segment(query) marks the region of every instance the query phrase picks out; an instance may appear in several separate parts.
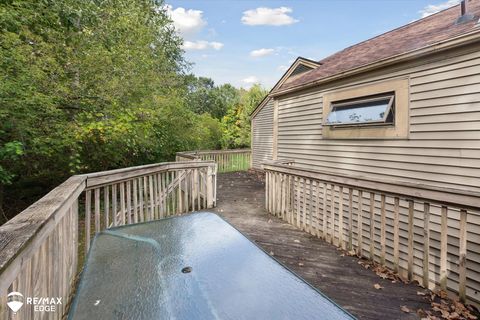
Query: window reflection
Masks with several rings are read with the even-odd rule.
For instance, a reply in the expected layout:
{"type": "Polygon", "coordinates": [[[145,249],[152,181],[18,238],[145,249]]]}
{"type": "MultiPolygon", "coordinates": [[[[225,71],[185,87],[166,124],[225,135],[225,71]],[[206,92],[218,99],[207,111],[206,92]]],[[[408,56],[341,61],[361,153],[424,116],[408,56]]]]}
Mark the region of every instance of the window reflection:
{"type": "Polygon", "coordinates": [[[326,125],[349,125],[364,124],[393,123],[393,95],[388,95],[390,96],[379,97],[366,100],[367,99],[359,99],[344,103],[332,103],[331,110],[325,122],[326,125]]]}

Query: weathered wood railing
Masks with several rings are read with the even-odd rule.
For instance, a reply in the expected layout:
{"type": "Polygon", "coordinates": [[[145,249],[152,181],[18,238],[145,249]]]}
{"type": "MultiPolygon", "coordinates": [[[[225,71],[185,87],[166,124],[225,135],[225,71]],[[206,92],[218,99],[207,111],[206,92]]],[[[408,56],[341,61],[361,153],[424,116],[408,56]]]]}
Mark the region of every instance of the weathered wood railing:
{"type": "Polygon", "coordinates": [[[407,279],[416,280],[430,289],[439,288],[458,294],[462,301],[468,300],[477,304],[480,300],[480,194],[461,191],[410,184],[373,180],[366,178],[356,178],[272,163],[263,165],[266,175],[266,207],[267,211],[304,230],[346,250],[354,250],[357,254],[378,262],[398,272],[407,279]]]}
{"type": "Polygon", "coordinates": [[[184,162],[163,163],[76,176],[70,178],[24,211],[0,227],[0,319],[60,319],[64,314],[75,283],[78,259],[88,252],[90,241],[96,233],[109,227],[153,220],[172,215],[213,207],[215,203],[216,185],[216,164],[212,161],[188,161],[184,162]],[[15,316],[6,304],[9,292],[20,292],[25,297],[37,297],[62,298],[62,305],[56,305],[56,312],[35,312],[32,305],[21,308],[15,316]]]}
{"type": "Polygon", "coordinates": [[[194,151],[178,152],[176,155],[176,161],[195,160],[208,160],[215,161],[218,165],[218,172],[223,172],[244,171],[248,170],[251,166],[251,149],[234,149],[232,150],[212,150],[194,151]]]}

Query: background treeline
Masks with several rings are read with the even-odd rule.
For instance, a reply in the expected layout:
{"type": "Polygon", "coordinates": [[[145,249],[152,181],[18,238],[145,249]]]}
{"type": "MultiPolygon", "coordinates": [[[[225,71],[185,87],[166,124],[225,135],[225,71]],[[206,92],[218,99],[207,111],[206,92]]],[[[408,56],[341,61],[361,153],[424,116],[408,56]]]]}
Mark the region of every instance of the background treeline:
{"type": "Polygon", "coordinates": [[[249,114],[266,93],[262,87],[254,86],[249,90],[238,89],[228,84],[216,86],[211,79],[188,75],[189,64],[184,58],[181,46],[182,42],[165,12],[161,1],[147,0],[5,0],[0,5],[0,224],[14,215],[72,174],[125,167],[174,159],[175,152],[185,150],[248,147],[250,142],[249,114]]]}

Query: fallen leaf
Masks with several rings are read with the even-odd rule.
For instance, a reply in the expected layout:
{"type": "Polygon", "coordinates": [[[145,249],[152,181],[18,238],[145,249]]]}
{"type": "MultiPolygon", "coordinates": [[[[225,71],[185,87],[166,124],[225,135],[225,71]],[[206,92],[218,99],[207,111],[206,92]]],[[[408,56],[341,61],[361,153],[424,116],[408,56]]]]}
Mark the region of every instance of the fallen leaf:
{"type": "Polygon", "coordinates": [[[412,311],[406,306],[401,306],[401,310],[406,313],[410,313],[412,311]]]}
{"type": "Polygon", "coordinates": [[[353,250],[351,250],[346,253],[350,256],[355,256],[356,254],[357,253],[353,250]]]}
{"type": "Polygon", "coordinates": [[[428,317],[428,314],[422,309],[418,309],[416,312],[419,317],[422,318],[428,317]]]}
{"type": "Polygon", "coordinates": [[[440,312],[443,310],[439,308],[435,306],[436,307],[431,308],[435,311],[440,312]]]}
{"type": "Polygon", "coordinates": [[[272,251],[271,250],[269,254],[272,256],[274,256],[274,252],[272,251]]]}
{"type": "Polygon", "coordinates": [[[297,264],[300,266],[304,266],[304,264],[300,262],[300,263],[297,264]]]}
{"type": "Polygon", "coordinates": [[[448,319],[450,315],[450,314],[449,312],[445,310],[441,310],[442,317],[448,319]]]}
{"type": "Polygon", "coordinates": [[[385,288],[381,286],[377,283],[378,284],[374,284],[374,288],[378,290],[381,289],[385,288]]]}
{"type": "Polygon", "coordinates": [[[296,239],[293,241],[296,243],[300,243],[300,241],[296,239]]]}
{"type": "Polygon", "coordinates": [[[417,295],[422,296],[426,296],[427,294],[427,293],[419,291],[417,291],[417,295]]]}

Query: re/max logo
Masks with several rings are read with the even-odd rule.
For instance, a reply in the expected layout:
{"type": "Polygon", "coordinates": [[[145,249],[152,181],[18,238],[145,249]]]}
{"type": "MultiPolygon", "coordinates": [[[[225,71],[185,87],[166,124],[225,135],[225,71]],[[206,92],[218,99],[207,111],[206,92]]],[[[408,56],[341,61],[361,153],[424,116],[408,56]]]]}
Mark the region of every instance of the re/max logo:
{"type": "Polygon", "coordinates": [[[52,305],[52,304],[55,305],[62,304],[62,298],[60,297],[53,298],[45,297],[27,297],[26,300],[26,304],[40,305],[47,305],[45,304],[52,305]]]}
{"type": "Polygon", "coordinates": [[[33,305],[34,311],[35,312],[56,312],[57,310],[57,305],[61,305],[62,303],[62,298],[60,297],[56,297],[52,298],[48,297],[26,297],[26,304],[29,305],[33,305]]]}
{"type": "Polygon", "coordinates": [[[19,292],[12,292],[7,295],[7,303],[8,307],[12,310],[14,314],[18,312],[23,306],[25,300],[25,304],[33,306],[34,312],[57,312],[57,305],[62,305],[62,297],[25,297],[19,292]]]}

